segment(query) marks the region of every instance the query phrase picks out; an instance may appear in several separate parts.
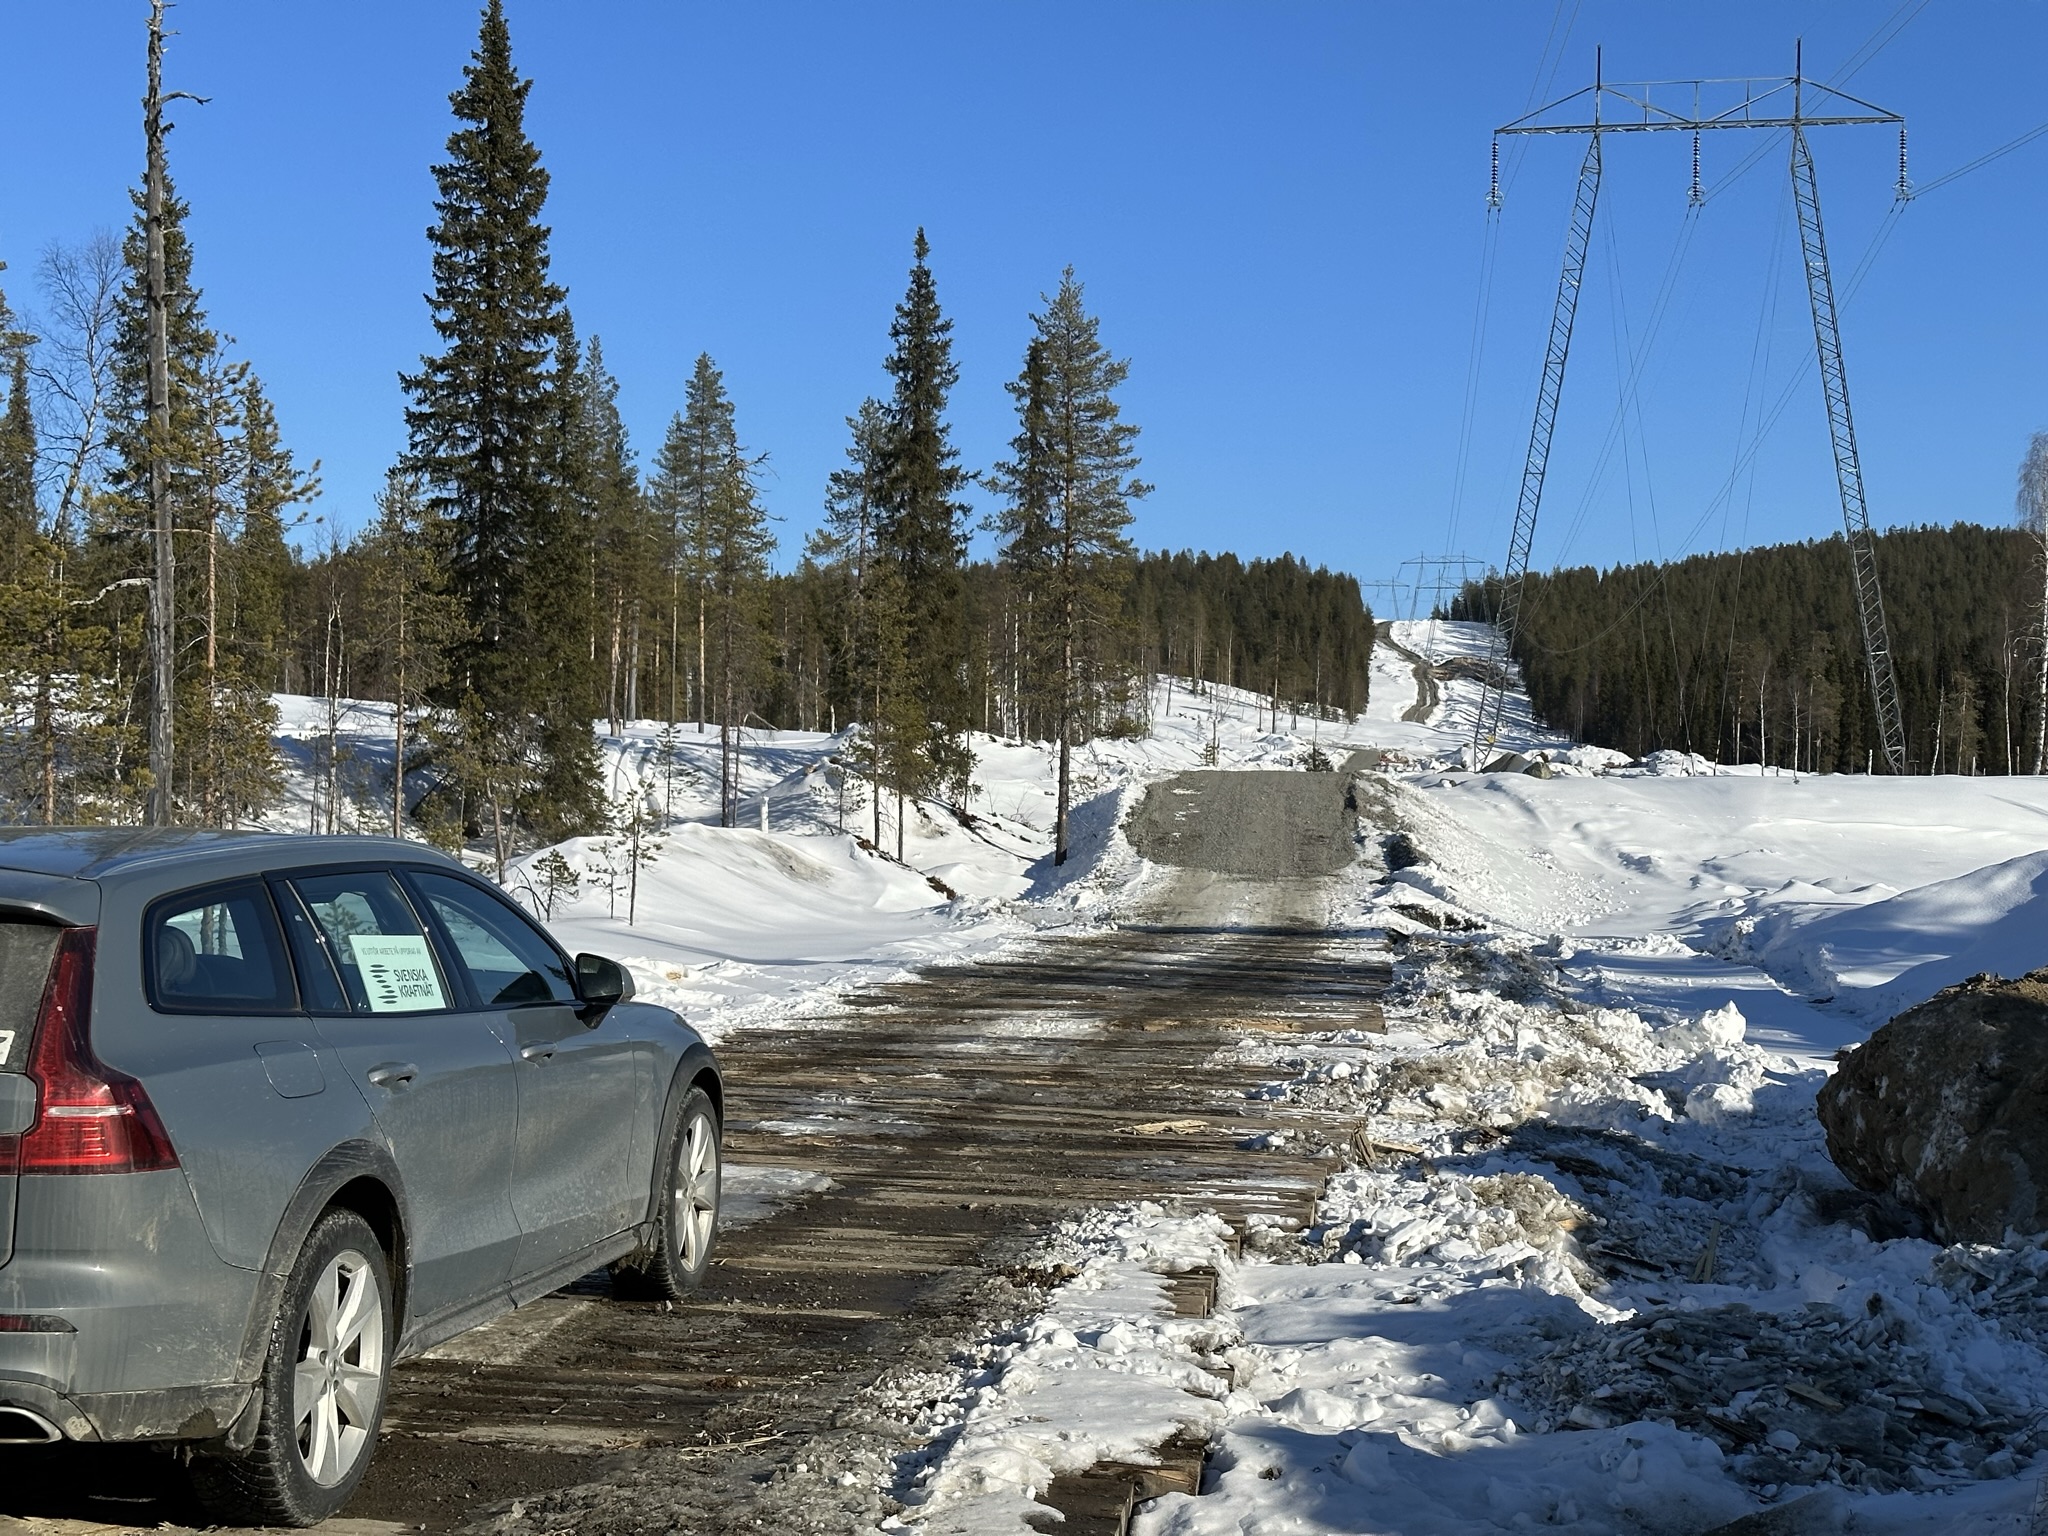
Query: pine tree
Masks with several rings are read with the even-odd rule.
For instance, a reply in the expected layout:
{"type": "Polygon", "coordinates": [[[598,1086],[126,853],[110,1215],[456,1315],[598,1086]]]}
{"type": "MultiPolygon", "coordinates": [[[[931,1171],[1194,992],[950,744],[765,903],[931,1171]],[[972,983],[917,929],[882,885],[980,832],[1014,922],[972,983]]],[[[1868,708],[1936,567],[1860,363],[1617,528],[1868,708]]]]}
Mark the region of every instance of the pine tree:
{"type": "Polygon", "coordinates": [[[1008,386],[1021,418],[1011,460],[999,466],[993,480],[1010,502],[997,524],[1006,541],[1004,557],[1032,598],[1042,629],[1059,754],[1055,864],[1067,859],[1071,748],[1078,732],[1094,728],[1100,695],[1113,679],[1117,660],[1111,633],[1120,616],[1131,554],[1129,501],[1151,489],[1135,479],[1137,427],[1122,420],[1113,393],[1128,377],[1129,363],[1114,358],[1099,341],[1098,322],[1084,308],[1082,287],[1069,266],[1043,313],[1032,316],[1035,330],[1020,377],[1008,386]]]}
{"type": "Polygon", "coordinates": [[[699,354],[686,390],[684,411],[673,417],[663,444],[652,489],[655,516],[666,528],[671,589],[671,720],[675,719],[675,677],[683,655],[694,650],[693,712],[700,734],[709,715],[709,653],[712,597],[712,543],[718,518],[717,503],[730,466],[745,457],[737,439],[734,408],[724,388],[723,377],[708,354],[699,354]],[[684,623],[695,629],[693,637],[682,634],[684,623]]]}
{"type": "Polygon", "coordinates": [[[540,222],[550,180],[522,123],[530,82],[516,75],[501,0],[488,0],[475,53],[450,104],[459,125],[447,141],[448,159],[433,169],[438,187],[430,307],[444,349],[402,380],[409,393],[410,466],[421,475],[429,505],[450,526],[450,588],[464,608],[465,637],[450,687],[475,702],[458,716],[481,734],[464,756],[477,765],[501,868],[522,817],[544,837],[590,824],[597,813],[589,709],[586,599],[580,583],[562,580],[565,555],[581,568],[578,514],[565,491],[564,392],[576,376],[562,289],[549,278],[549,230],[540,222]]]}
{"type": "Polygon", "coordinates": [[[37,493],[38,438],[29,387],[31,347],[36,339],[22,328],[9,307],[4,293],[0,293],[0,368],[6,375],[5,415],[0,415],[0,579],[15,575],[29,555],[29,547],[41,524],[37,493]]]}
{"type": "Polygon", "coordinates": [[[973,762],[963,736],[973,717],[966,682],[961,566],[965,555],[964,504],[957,499],[968,478],[951,443],[944,412],[959,371],[951,356],[951,321],[942,314],[927,259],[930,246],[921,227],[914,243],[915,258],[906,295],[897,308],[890,333],[895,348],[884,364],[893,379],[878,531],[882,557],[892,565],[901,592],[907,636],[908,688],[923,724],[916,752],[898,760],[898,796],[939,791],[963,794],[973,762]]]}
{"type": "MultiPolygon", "coordinates": [[[[878,530],[888,449],[889,419],[881,403],[870,397],[847,422],[852,438],[845,452],[849,463],[829,476],[824,524],[808,542],[807,555],[825,561],[843,587],[845,602],[838,608],[840,680],[851,701],[854,715],[871,722],[868,735],[870,785],[878,819],[881,783],[874,724],[881,716],[880,702],[885,690],[894,697],[897,678],[885,678],[880,669],[875,617],[879,541],[878,530]]],[[[879,820],[874,835],[879,843],[879,820]]]]}

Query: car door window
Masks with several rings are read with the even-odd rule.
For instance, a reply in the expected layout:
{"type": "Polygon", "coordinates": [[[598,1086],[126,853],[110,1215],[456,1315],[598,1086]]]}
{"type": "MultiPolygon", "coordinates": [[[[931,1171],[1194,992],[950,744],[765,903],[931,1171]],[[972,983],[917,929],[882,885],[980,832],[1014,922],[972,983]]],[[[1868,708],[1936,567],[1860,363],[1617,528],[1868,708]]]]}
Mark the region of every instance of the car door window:
{"type": "Polygon", "coordinates": [[[313,937],[338,978],[351,1013],[405,1013],[444,1010],[454,1005],[428,938],[392,875],[381,870],[299,876],[290,882],[313,922],[313,937]]]}
{"type": "Polygon", "coordinates": [[[264,885],[254,881],[179,894],[153,904],[144,919],[144,950],[151,1006],[162,1012],[265,1014],[295,1011],[297,1002],[274,909],[264,885]]]}
{"type": "Polygon", "coordinates": [[[466,970],[479,1001],[487,1007],[509,1007],[527,1003],[577,1001],[574,979],[558,951],[509,904],[464,881],[432,872],[414,871],[411,878],[446,931],[460,965],[466,970]]]}

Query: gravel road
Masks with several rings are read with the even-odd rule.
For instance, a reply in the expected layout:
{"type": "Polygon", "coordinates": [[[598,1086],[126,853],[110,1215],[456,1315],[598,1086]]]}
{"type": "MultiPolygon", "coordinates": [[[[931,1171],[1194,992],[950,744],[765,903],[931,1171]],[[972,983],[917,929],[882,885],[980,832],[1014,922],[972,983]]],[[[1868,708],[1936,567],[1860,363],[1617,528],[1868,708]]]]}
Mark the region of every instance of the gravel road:
{"type": "Polygon", "coordinates": [[[1357,817],[1348,774],[1205,770],[1184,773],[1151,785],[1125,831],[1135,849],[1155,862],[1267,881],[1338,873],[1357,858],[1357,817]]]}

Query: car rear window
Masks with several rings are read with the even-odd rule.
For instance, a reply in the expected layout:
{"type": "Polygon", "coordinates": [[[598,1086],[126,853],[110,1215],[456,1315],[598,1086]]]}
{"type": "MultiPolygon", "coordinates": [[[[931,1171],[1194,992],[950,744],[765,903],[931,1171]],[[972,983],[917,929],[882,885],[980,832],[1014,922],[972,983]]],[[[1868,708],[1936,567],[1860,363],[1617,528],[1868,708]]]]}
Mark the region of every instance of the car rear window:
{"type": "Polygon", "coordinates": [[[242,1014],[264,1014],[295,1011],[297,1001],[274,909],[263,884],[251,881],[181,893],[154,903],[145,918],[145,953],[151,1005],[160,1011],[242,1014]]]}
{"type": "Polygon", "coordinates": [[[24,1069],[56,947],[63,929],[50,924],[0,920],[0,1071],[18,1072],[24,1069]]]}

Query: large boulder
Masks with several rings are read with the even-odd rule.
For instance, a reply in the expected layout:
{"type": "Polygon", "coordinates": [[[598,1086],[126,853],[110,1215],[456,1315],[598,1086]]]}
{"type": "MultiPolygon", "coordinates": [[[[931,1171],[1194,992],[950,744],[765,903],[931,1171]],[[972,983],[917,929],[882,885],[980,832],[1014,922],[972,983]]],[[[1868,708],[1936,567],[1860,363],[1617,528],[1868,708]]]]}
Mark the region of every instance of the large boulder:
{"type": "Polygon", "coordinates": [[[2048,1230],[2048,968],[2014,980],[1979,974],[1894,1018],[1849,1055],[1819,1094],[1818,1111],[1833,1160],[1850,1181],[1921,1211],[1938,1237],[1951,1242],[2002,1243],[2009,1229],[2029,1235],[2048,1230]]]}

